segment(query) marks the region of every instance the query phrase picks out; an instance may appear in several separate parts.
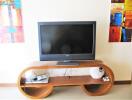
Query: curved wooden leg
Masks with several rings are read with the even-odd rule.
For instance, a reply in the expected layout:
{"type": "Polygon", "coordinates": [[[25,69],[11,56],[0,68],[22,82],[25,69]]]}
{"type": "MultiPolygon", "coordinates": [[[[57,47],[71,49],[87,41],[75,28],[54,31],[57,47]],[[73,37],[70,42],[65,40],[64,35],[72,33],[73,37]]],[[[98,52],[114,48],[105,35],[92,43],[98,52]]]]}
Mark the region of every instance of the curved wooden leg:
{"type": "Polygon", "coordinates": [[[27,69],[23,71],[20,75],[18,79],[18,84],[17,84],[19,89],[23,95],[24,95],[29,98],[34,99],[40,99],[44,98],[48,96],[52,93],[53,89],[53,86],[52,85],[44,86],[38,86],[40,85],[36,86],[36,84],[34,87],[34,84],[30,85],[31,84],[27,84],[30,86],[26,86],[24,82],[25,79],[22,77],[27,70],[28,72],[28,69],[27,69]]]}
{"type": "Polygon", "coordinates": [[[22,87],[24,88],[21,87],[19,88],[20,90],[23,94],[24,95],[27,97],[31,98],[32,99],[40,99],[44,98],[48,96],[52,93],[53,89],[53,86],[49,86],[47,87],[22,87]]]}
{"type": "Polygon", "coordinates": [[[114,80],[114,76],[112,70],[105,65],[103,63],[102,67],[105,71],[105,77],[106,75],[109,79],[109,83],[108,81],[105,85],[105,83],[103,84],[93,84],[85,85],[81,85],[81,87],[86,94],[93,96],[97,96],[105,94],[108,92],[109,92],[113,85],[114,80]]]}

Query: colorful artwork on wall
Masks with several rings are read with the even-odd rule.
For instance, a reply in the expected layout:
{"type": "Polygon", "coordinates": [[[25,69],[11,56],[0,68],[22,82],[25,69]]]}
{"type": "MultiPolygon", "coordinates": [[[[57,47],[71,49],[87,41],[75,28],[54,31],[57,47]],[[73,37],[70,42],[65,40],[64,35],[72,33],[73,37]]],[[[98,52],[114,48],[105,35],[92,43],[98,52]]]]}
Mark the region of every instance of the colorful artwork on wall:
{"type": "Polygon", "coordinates": [[[112,0],[111,7],[110,23],[109,38],[109,42],[131,42],[132,40],[132,0],[112,0]]]}
{"type": "Polygon", "coordinates": [[[0,43],[19,43],[24,42],[24,38],[23,29],[22,22],[21,7],[21,1],[19,0],[0,0],[0,43]]]}

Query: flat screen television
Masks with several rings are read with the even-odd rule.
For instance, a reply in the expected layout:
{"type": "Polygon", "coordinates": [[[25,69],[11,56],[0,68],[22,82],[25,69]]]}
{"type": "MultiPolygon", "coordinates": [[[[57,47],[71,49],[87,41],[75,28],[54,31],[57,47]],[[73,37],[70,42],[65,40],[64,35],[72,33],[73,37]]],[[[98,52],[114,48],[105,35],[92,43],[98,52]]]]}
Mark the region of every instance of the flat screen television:
{"type": "Polygon", "coordinates": [[[40,61],[66,61],[83,60],[94,60],[95,58],[95,51],[96,33],[96,21],[73,21],[69,22],[65,21],[63,22],[38,22],[38,26],[39,42],[39,47],[40,61]]]}

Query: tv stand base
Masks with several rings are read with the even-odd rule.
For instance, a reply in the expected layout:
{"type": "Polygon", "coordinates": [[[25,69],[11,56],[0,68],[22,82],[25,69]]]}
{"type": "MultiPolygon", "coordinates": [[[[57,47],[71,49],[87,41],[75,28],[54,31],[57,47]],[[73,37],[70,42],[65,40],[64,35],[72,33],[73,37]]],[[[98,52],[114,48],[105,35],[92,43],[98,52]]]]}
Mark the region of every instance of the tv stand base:
{"type": "Polygon", "coordinates": [[[53,92],[53,88],[57,86],[71,86],[77,85],[81,87],[81,88],[86,94],[94,96],[97,96],[105,94],[112,88],[114,80],[114,75],[111,69],[106,65],[101,62],[103,61],[94,60],[92,61],[83,61],[78,65],[69,66],[69,65],[62,66],[56,65],[48,65],[38,66],[30,67],[26,69],[19,75],[18,82],[18,87],[21,92],[22,93],[26,96],[32,99],[40,99],[44,98],[48,96],[53,92]],[[93,79],[92,77],[88,76],[74,76],[70,77],[66,76],[58,77],[60,76],[53,77],[49,77],[49,82],[47,83],[36,83],[26,84],[25,82],[25,78],[24,76],[27,71],[32,70],[42,70],[55,69],[57,68],[58,70],[62,68],[83,68],[92,67],[96,67],[98,66],[104,69],[106,75],[99,79],[93,79]],[[104,77],[108,77],[109,79],[109,81],[104,81],[103,79],[104,77]]]}

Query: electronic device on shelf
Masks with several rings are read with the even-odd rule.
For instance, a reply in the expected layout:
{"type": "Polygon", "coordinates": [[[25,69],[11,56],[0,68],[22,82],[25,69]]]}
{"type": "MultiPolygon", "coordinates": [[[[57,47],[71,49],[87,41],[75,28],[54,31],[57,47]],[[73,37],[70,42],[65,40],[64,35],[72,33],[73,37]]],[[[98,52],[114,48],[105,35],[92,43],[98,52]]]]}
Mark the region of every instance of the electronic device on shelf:
{"type": "Polygon", "coordinates": [[[49,77],[48,75],[44,74],[42,75],[38,75],[31,77],[33,76],[29,76],[28,79],[25,80],[25,82],[26,84],[31,83],[48,83],[49,77]]]}
{"type": "Polygon", "coordinates": [[[95,60],[95,49],[96,25],[96,21],[73,21],[69,22],[65,21],[63,22],[38,22],[38,26],[39,42],[39,47],[40,61],[62,61],[62,63],[61,64],[70,62],[71,63],[68,65],[72,65],[72,63],[76,64],[75,61],[80,60],[95,60]],[[73,61],[71,62],[69,61],[73,61]]]}

